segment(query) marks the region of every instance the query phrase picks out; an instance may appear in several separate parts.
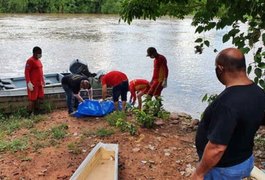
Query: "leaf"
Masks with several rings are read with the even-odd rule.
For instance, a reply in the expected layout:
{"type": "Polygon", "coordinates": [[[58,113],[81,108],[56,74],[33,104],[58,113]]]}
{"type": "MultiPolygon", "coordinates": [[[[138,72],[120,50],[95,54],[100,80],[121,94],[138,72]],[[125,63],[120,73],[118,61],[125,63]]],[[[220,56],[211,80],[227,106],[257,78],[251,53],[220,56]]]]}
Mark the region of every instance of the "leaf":
{"type": "Polygon", "coordinates": [[[227,34],[226,33],[223,37],[223,43],[227,42],[230,38],[231,37],[227,34]]]}
{"type": "Polygon", "coordinates": [[[240,30],[238,29],[232,29],[228,34],[231,36],[235,36],[236,34],[240,32],[240,30]]]}
{"type": "Polygon", "coordinates": [[[240,48],[240,49],[243,54],[247,54],[250,50],[251,49],[247,47],[245,48],[240,48]]]}
{"type": "Polygon", "coordinates": [[[252,70],[252,66],[250,66],[252,65],[248,66],[247,71],[248,74],[250,74],[252,70]]]}
{"type": "Polygon", "coordinates": [[[262,62],[261,61],[261,55],[260,54],[256,54],[254,57],[254,61],[258,63],[262,62]]]}
{"type": "Polygon", "coordinates": [[[202,99],[202,102],[205,102],[207,100],[208,96],[206,93],[202,99]]]}
{"type": "Polygon", "coordinates": [[[265,46],[265,33],[263,33],[262,36],[263,45],[265,46]]]}
{"type": "Polygon", "coordinates": [[[202,42],[204,40],[202,38],[198,38],[194,41],[197,43],[202,42]]]}
{"type": "Polygon", "coordinates": [[[208,48],[210,44],[211,43],[207,40],[205,40],[204,43],[208,48]]]}
{"type": "Polygon", "coordinates": [[[260,86],[264,89],[265,89],[265,81],[261,79],[259,81],[260,86]]]}
{"type": "Polygon", "coordinates": [[[261,78],[262,74],[262,70],[260,68],[256,68],[254,71],[255,75],[259,78],[261,78]]]}
{"type": "Polygon", "coordinates": [[[262,69],[265,69],[265,63],[263,62],[262,62],[258,64],[258,67],[262,69]]]}
{"type": "Polygon", "coordinates": [[[201,33],[204,29],[204,27],[202,26],[198,26],[195,31],[196,34],[196,32],[201,33]]]}

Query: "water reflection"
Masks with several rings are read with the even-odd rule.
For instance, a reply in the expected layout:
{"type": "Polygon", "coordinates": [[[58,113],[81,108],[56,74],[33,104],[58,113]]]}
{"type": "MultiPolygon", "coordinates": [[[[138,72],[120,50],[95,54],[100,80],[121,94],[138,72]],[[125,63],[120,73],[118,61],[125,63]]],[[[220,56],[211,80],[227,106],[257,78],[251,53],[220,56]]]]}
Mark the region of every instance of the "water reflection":
{"type": "MultiPolygon", "coordinates": [[[[191,19],[180,20],[172,19],[160,19],[155,22],[139,20],[133,22],[130,26],[124,22],[118,23],[119,17],[115,16],[93,15],[0,15],[0,55],[0,64],[1,68],[0,73],[0,77],[20,76],[24,74],[24,65],[26,60],[32,53],[32,48],[37,45],[43,49],[43,63],[45,72],[63,72],[67,71],[70,63],[73,59],[80,59],[88,63],[90,71],[94,72],[100,69],[107,71],[114,69],[124,71],[130,79],[141,78],[151,79],[153,67],[153,61],[146,57],[146,50],[149,46],[153,46],[157,48],[158,52],[166,56],[168,60],[169,72],[168,86],[163,93],[166,109],[173,111],[182,111],[190,113],[195,117],[199,117],[206,105],[201,103],[202,96],[206,93],[219,93],[223,88],[216,80],[214,72],[214,59],[216,55],[211,48],[206,50],[202,55],[198,55],[194,54],[194,41],[197,37],[194,33],[194,28],[190,25],[191,19]]],[[[218,38],[213,42],[217,44],[218,48],[222,49],[221,40],[217,34],[210,33],[206,35],[211,39],[218,38]]]]}

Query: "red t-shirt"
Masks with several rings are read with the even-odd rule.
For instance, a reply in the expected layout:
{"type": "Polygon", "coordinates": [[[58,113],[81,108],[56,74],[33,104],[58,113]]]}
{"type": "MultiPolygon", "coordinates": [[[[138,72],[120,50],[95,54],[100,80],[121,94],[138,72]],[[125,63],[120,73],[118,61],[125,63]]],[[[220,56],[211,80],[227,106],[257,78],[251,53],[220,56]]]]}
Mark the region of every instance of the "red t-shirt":
{"type": "Polygon", "coordinates": [[[43,66],[40,60],[35,58],[33,56],[27,60],[25,70],[25,77],[27,84],[30,80],[31,81],[33,85],[44,85],[43,68],[43,66]]]}
{"type": "Polygon", "coordinates": [[[163,82],[164,79],[168,77],[168,71],[167,62],[166,58],[162,55],[158,54],[158,57],[155,58],[154,63],[154,69],[153,73],[152,82],[163,82]]]}
{"type": "Polygon", "coordinates": [[[119,71],[112,71],[104,75],[103,76],[101,79],[101,81],[102,85],[106,85],[105,84],[110,87],[113,87],[118,85],[124,81],[128,81],[128,80],[127,76],[123,73],[119,71]]]}
{"type": "Polygon", "coordinates": [[[131,81],[130,80],[130,84],[129,86],[130,92],[134,103],[136,99],[136,92],[143,91],[145,93],[147,93],[150,87],[149,81],[148,81],[144,79],[136,79],[131,81]]]}

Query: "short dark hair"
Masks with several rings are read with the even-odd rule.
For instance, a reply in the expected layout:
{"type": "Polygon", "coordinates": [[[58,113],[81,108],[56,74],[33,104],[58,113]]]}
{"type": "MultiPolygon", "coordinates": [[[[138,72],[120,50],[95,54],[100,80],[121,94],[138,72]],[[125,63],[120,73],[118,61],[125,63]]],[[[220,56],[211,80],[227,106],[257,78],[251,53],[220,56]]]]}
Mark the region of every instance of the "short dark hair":
{"type": "Polygon", "coordinates": [[[33,48],[33,54],[38,53],[36,52],[41,52],[42,51],[40,47],[36,46],[33,48]]]}
{"type": "Polygon", "coordinates": [[[157,52],[155,48],[153,47],[149,47],[147,50],[147,54],[148,56],[152,55],[157,54],[157,52]]]}
{"type": "Polygon", "coordinates": [[[223,66],[228,70],[231,71],[237,71],[246,70],[246,64],[245,57],[242,53],[240,56],[234,56],[230,54],[226,53],[220,53],[216,60],[217,60],[218,64],[222,65],[223,66]]]}
{"type": "Polygon", "coordinates": [[[83,88],[91,89],[91,85],[89,80],[82,80],[81,83],[81,84],[86,87],[83,88]]]}

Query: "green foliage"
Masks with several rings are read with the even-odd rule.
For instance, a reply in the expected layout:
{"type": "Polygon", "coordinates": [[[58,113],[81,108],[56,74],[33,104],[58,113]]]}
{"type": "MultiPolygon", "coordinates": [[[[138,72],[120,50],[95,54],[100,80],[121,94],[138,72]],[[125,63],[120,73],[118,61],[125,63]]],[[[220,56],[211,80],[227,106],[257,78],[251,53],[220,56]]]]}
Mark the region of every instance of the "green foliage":
{"type": "Polygon", "coordinates": [[[4,0],[0,1],[0,13],[117,13],[120,11],[121,5],[122,0],[4,0]]]}
{"type": "Polygon", "coordinates": [[[138,109],[134,109],[133,111],[136,117],[138,123],[142,126],[147,128],[151,128],[154,126],[154,122],[156,118],[157,117],[165,120],[169,118],[170,114],[169,112],[165,111],[165,110],[162,105],[162,101],[163,101],[161,97],[159,97],[153,100],[151,98],[147,97],[143,102],[143,110],[141,111],[138,109]]]}
{"type": "Polygon", "coordinates": [[[61,139],[65,137],[67,133],[68,125],[66,124],[61,124],[61,125],[53,127],[51,130],[52,136],[54,139],[61,139]]]}
{"type": "MultiPolygon", "coordinates": [[[[265,26],[265,2],[261,0],[245,1],[247,0],[236,0],[232,1],[228,0],[216,0],[212,1],[208,0],[187,0],[183,1],[179,0],[175,0],[171,1],[167,0],[153,0],[155,1],[147,0],[124,0],[120,14],[121,18],[122,19],[130,24],[133,19],[139,19],[139,18],[156,20],[157,17],[167,15],[179,18],[182,18],[186,15],[193,14],[193,18],[192,25],[196,27],[195,33],[204,35],[194,41],[198,44],[195,46],[196,52],[201,53],[203,52],[203,47],[205,46],[209,47],[210,43],[204,36],[205,32],[212,30],[228,29],[228,32],[222,37],[223,43],[230,41],[245,54],[253,50],[253,57],[252,62],[249,66],[248,73],[253,72],[255,76],[253,81],[265,89],[265,85],[264,81],[265,75],[265,30],[264,32],[265,26]],[[241,26],[243,23],[247,28],[246,32],[241,26]]],[[[214,48],[214,52],[219,51],[214,48]]]]}
{"type": "Polygon", "coordinates": [[[217,94],[213,94],[211,95],[205,94],[203,98],[202,97],[202,102],[208,102],[206,103],[210,104],[216,99],[218,95],[217,94]]]}
{"type": "Polygon", "coordinates": [[[81,148],[80,148],[78,143],[69,143],[67,146],[70,153],[74,154],[78,155],[76,154],[81,154],[82,152],[81,148]]]}
{"type": "Polygon", "coordinates": [[[24,150],[28,148],[28,139],[26,138],[21,138],[19,139],[15,139],[11,141],[0,141],[0,152],[9,151],[15,152],[24,150]]]}
{"type": "Polygon", "coordinates": [[[39,131],[36,129],[32,129],[31,132],[38,141],[44,140],[48,138],[50,134],[48,131],[39,131]]]}
{"type": "Polygon", "coordinates": [[[144,127],[148,128],[152,128],[154,124],[155,118],[153,114],[149,114],[144,111],[138,110],[140,109],[135,109],[134,112],[138,123],[144,127]]]}
{"type": "Polygon", "coordinates": [[[123,132],[127,131],[131,134],[129,135],[135,135],[137,131],[137,129],[135,125],[131,123],[126,120],[127,117],[125,113],[124,112],[116,111],[111,114],[107,116],[106,117],[107,122],[112,126],[118,127],[123,132]]]}
{"type": "Polygon", "coordinates": [[[115,131],[107,129],[103,128],[99,129],[98,129],[96,133],[96,135],[100,137],[105,137],[110,136],[115,133],[113,132],[115,131]]]}
{"type": "Polygon", "coordinates": [[[106,117],[107,122],[112,126],[116,126],[116,123],[117,119],[120,119],[125,120],[126,118],[126,114],[124,112],[118,111],[116,111],[112,113],[107,116],[106,117]]]}
{"type": "Polygon", "coordinates": [[[40,105],[40,109],[42,110],[42,113],[51,113],[54,108],[56,108],[53,106],[55,105],[47,101],[45,101],[40,105]]]}
{"type": "Polygon", "coordinates": [[[118,0],[105,0],[105,1],[101,7],[101,12],[105,14],[118,14],[120,12],[121,8],[121,0],[120,1],[118,0]]]}

